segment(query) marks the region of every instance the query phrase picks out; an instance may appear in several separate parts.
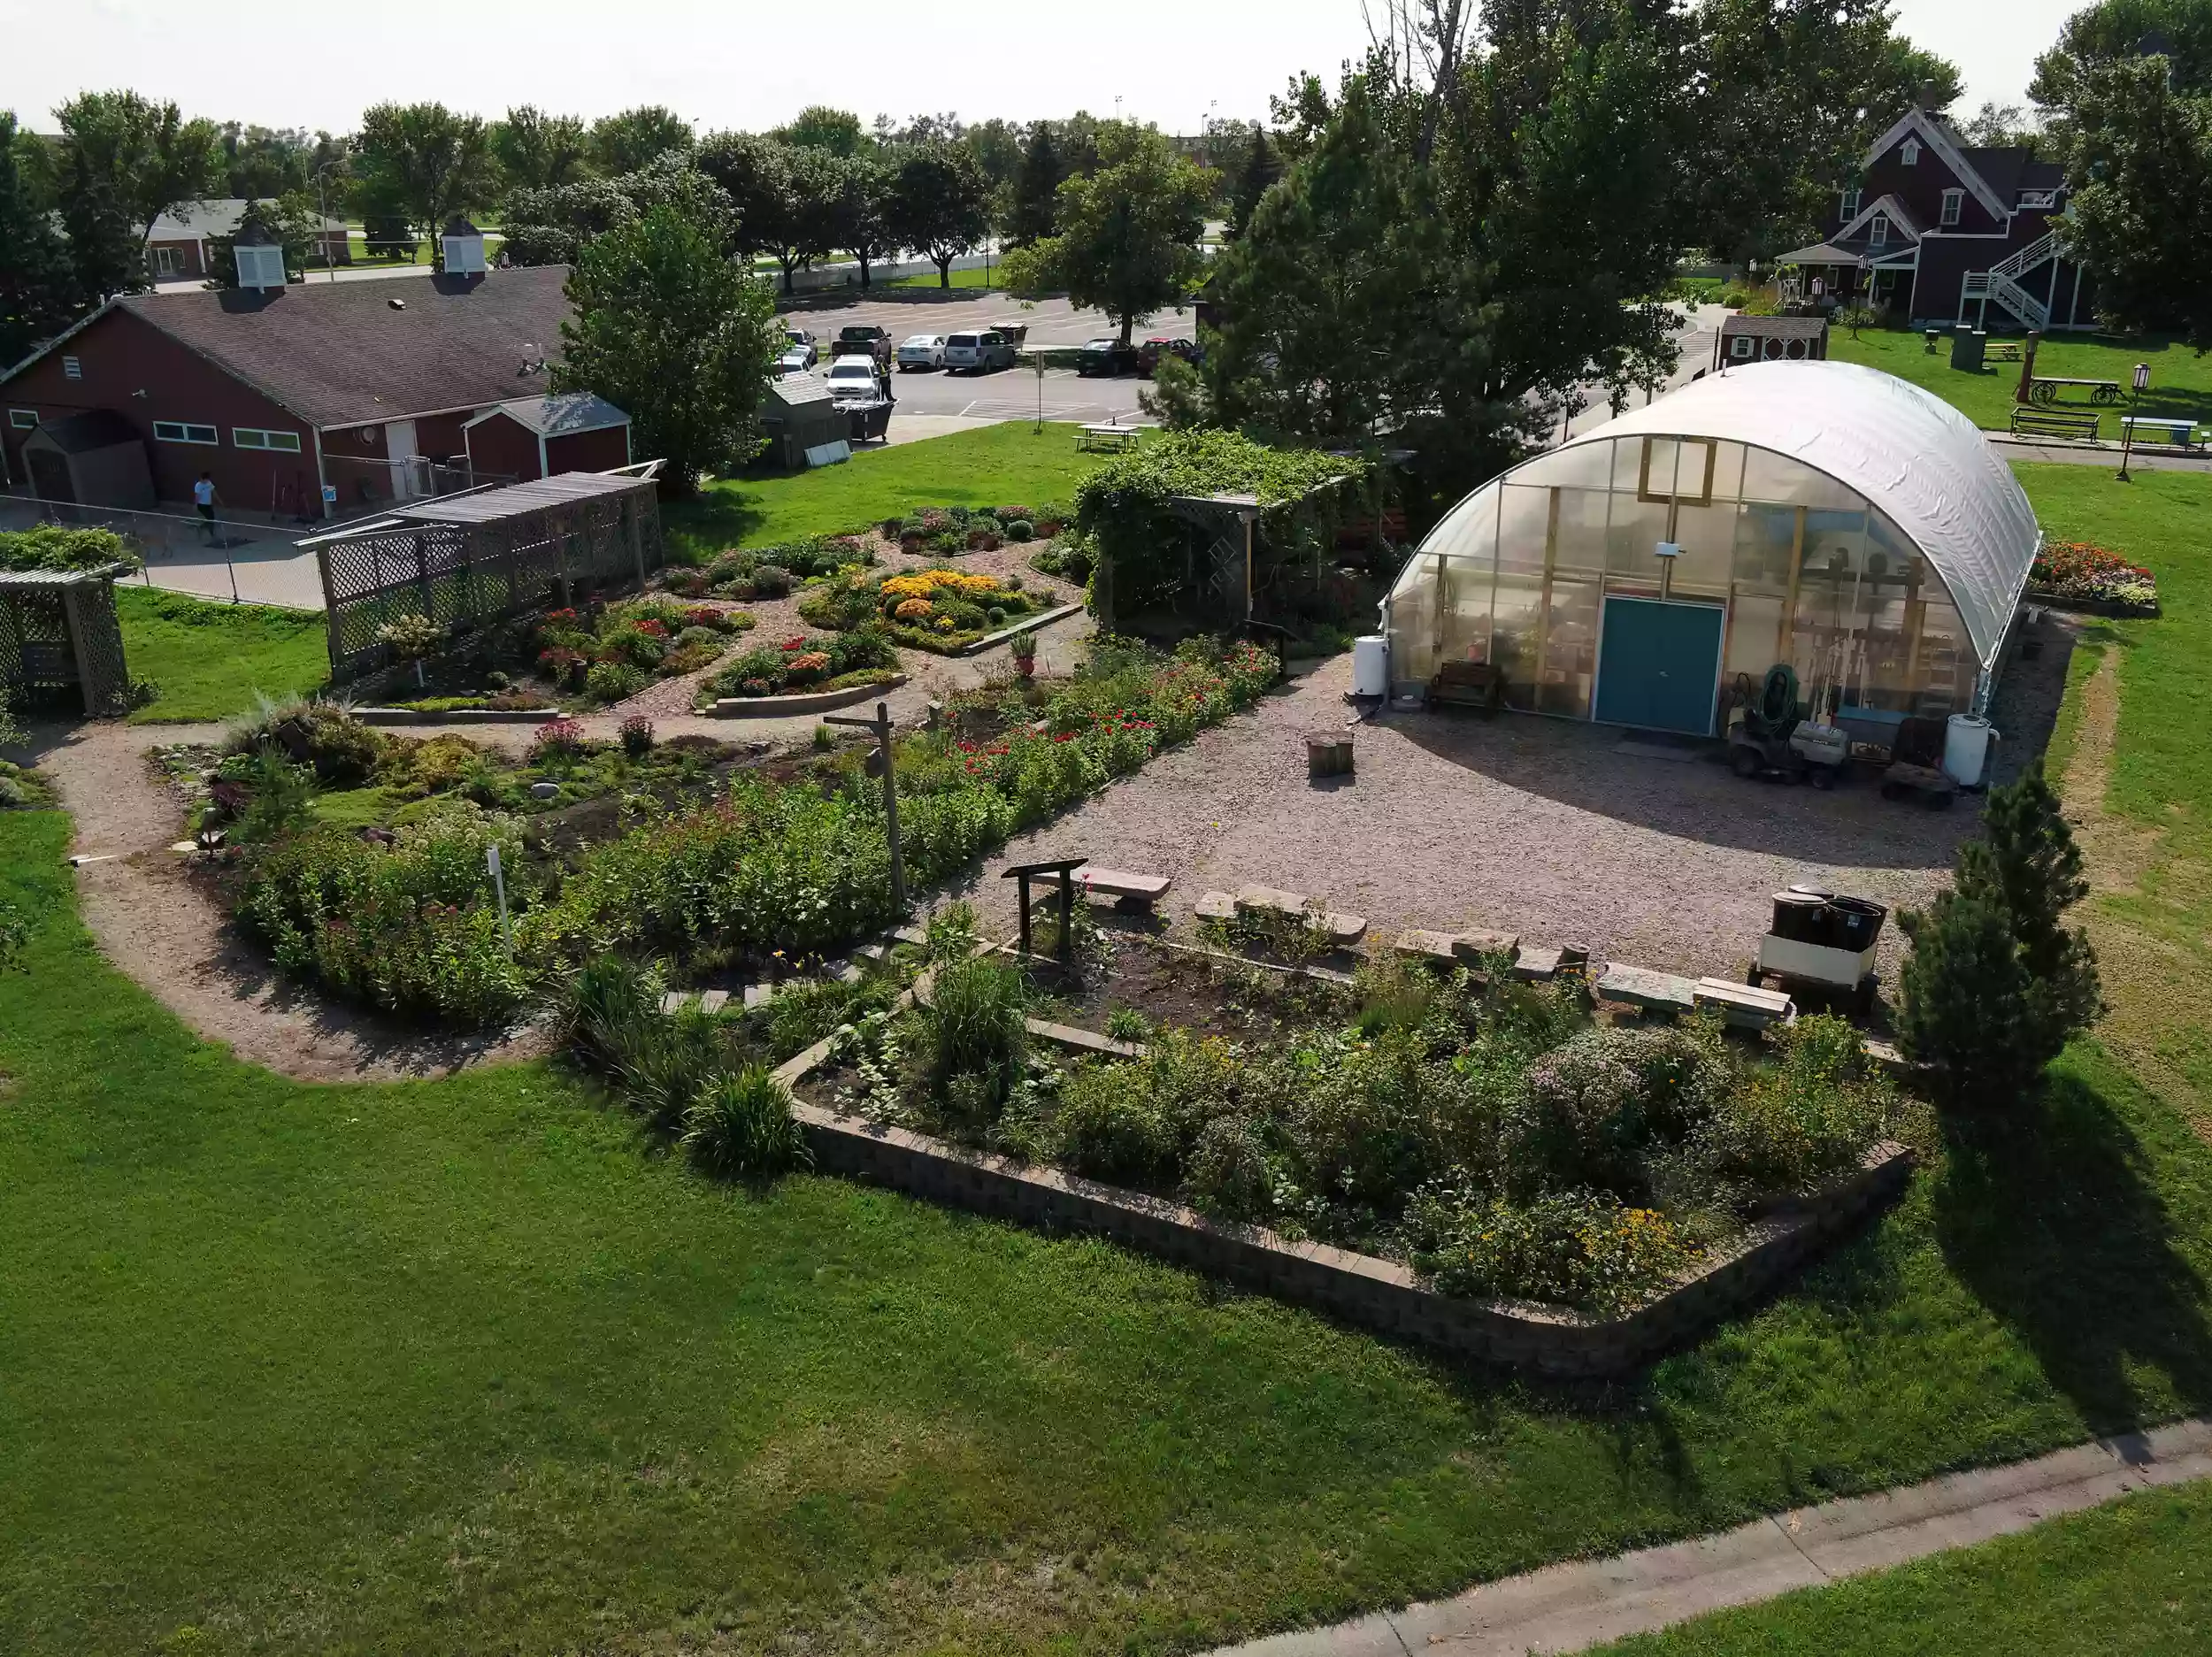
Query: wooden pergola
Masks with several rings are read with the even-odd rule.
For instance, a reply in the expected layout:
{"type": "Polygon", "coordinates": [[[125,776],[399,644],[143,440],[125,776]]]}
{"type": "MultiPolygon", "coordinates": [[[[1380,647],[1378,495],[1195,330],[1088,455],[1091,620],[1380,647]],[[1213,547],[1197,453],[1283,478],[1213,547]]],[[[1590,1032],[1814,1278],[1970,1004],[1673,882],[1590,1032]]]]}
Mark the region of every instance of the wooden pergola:
{"type": "Polygon", "coordinates": [[[19,694],[75,691],[81,695],[84,712],[91,717],[121,714],[129,708],[129,680],[113,594],[113,581],[127,567],[119,564],[88,571],[0,571],[0,684],[19,694]]]}

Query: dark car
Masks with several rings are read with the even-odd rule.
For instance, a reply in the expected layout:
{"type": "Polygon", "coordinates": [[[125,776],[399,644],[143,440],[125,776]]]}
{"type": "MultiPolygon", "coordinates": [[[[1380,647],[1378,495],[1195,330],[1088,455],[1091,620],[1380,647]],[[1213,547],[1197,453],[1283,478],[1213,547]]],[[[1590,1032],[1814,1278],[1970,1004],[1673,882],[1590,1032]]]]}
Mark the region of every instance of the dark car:
{"type": "Polygon", "coordinates": [[[1141,375],[1150,377],[1156,373],[1158,362],[1164,353],[1176,356],[1189,363],[1195,363],[1199,358],[1199,349],[1194,341],[1183,337],[1151,336],[1137,349],[1137,367],[1141,375]]]}
{"type": "Polygon", "coordinates": [[[1117,337],[1109,336],[1088,341],[1079,349],[1077,372],[1082,377],[1114,377],[1133,372],[1138,367],[1139,353],[1134,346],[1123,344],[1117,337]]]}

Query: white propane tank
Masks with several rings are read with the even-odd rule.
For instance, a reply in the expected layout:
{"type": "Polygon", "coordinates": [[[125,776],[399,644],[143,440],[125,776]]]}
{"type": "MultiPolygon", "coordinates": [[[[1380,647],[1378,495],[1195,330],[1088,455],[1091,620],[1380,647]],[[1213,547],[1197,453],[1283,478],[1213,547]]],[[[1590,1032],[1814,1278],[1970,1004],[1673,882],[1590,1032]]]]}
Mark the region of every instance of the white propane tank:
{"type": "Polygon", "coordinates": [[[1356,697],[1381,699],[1388,694],[1388,648],[1386,639],[1379,634],[1356,638],[1353,648],[1353,674],[1352,694],[1356,697]]]}
{"type": "Polygon", "coordinates": [[[1988,757],[1988,748],[1998,734],[1987,720],[1968,715],[1954,715],[1948,719],[1942,771],[1961,786],[1971,788],[1982,786],[1988,757]]]}

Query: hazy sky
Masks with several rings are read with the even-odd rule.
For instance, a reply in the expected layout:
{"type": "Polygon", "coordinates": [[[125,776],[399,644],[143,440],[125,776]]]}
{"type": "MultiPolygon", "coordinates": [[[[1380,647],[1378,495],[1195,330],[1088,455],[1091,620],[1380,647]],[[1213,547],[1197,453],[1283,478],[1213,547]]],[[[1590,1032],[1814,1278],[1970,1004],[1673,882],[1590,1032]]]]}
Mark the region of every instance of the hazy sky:
{"type": "MultiPolygon", "coordinates": [[[[1113,0],[1111,4],[963,0],[835,0],[812,5],[677,0],[380,0],[359,8],[301,0],[0,0],[0,101],[35,130],[52,130],[52,106],[81,88],[126,86],[179,102],[188,114],[344,131],[375,101],[435,99],[491,115],[520,102],[594,116],[646,102],[665,104],[704,127],[767,128],[813,102],[903,118],[924,110],[1020,119],[1082,109],[1147,118],[1172,131],[1195,131],[1209,116],[1256,118],[1294,71],[1333,72],[1365,43],[1360,0],[1113,0]]],[[[1905,31],[1962,65],[1970,109],[1985,98],[2020,102],[2034,58],[2082,0],[1897,0],[1905,31]]]]}

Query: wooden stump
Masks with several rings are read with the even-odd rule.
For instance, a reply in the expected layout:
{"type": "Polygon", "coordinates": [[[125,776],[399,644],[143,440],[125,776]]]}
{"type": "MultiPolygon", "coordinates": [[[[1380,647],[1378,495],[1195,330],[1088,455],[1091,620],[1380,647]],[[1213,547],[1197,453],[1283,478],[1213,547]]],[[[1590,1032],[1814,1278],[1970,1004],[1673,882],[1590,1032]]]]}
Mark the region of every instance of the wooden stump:
{"type": "Polygon", "coordinates": [[[1307,733],[1305,740],[1308,755],[1310,779],[1316,779],[1354,774],[1354,740],[1351,733],[1341,732],[1317,732],[1307,733]]]}

